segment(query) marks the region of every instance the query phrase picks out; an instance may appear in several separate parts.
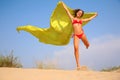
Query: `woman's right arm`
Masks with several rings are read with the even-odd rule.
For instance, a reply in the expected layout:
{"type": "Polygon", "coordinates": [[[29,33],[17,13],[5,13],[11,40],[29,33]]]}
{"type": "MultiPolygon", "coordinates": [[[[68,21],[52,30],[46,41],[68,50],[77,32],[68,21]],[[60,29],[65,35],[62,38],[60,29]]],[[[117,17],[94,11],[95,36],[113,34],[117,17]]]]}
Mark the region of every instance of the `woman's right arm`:
{"type": "Polygon", "coordinates": [[[98,14],[99,13],[94,13],[96,14],[92,16],[92,17],[84,19],[81,20],[83,21],[89,21],[96,17],[98,14]]]}
{"type": "Polygon", "coordinates": [[[65,4],[62,2],[62,4],[67,13],[71,20],[73,20],[74,17],[72,16],[65,4]]]}

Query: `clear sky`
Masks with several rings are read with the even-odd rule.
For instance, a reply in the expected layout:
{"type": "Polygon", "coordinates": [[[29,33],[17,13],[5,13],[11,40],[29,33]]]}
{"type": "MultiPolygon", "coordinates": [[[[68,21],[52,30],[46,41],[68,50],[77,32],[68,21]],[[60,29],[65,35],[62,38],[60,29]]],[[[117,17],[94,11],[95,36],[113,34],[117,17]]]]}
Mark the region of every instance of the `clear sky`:
{"type": "MultiPolygon", "coordinates": [[[[73,46],[73,40],[71,37],[71,40],[69,44],[65,46],[57,46],[40,43],[35,37],[28,33],[23,31],[20,32],[20,34],[16,31],[16,27],[26,25],[28,24],[44,28],[49,27],[49,23],[50,17],[52,12],[56,6],[56,5],[59,0],[0,0],[0,53],[5,54],[9,54],[13,49],[14,51],[14,55],[18,57],[25,68],[30,68],[35,67],[36,63],[40,61],[42,61],[46,63],[50,63],[54,64],[60,68],[65,69],[74,69],[75,67],[74,51],[73,46]]],[[[98,16],[90,22],[85,26],[84,27],[85,34],[86,34],[91,45],[89,49],[85,49],[85,48],[82,42],[80,42],[80,59],[81,65],[87,65],[89,68],[97,70],[104,68],[120,65],[120,0],[63,0],[64,3],[71,8],[76,9],[76,8],[80,8],[86,12],[98,12],[98,16]]]]}

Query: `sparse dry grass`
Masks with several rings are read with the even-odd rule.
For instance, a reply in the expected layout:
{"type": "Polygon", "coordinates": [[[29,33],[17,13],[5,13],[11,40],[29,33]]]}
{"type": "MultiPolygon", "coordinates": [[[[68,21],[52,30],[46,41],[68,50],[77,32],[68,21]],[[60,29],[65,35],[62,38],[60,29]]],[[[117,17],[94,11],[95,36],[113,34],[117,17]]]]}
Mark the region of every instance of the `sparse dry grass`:
{"type": "Polygon", "coordinates": [[[17,56],[16,58],[13,54],[13,51],[10,51],[12,52],[8,55],[4,55],[0,54],[0,67],[14,67],[18,68],[22,67],[22,65],[19,61],[17,56]]]}

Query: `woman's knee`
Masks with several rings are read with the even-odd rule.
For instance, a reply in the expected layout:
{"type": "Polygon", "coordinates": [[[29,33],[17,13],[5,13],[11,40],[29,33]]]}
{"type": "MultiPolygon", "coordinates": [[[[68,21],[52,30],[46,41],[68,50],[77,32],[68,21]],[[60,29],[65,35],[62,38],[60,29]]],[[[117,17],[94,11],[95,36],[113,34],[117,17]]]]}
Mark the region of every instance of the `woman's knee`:
{"type": "Polygon", "coordinates": [[[83,42],[87,44],[88,43],[89,43],[86,36],[85,35],[81,38],[83,42]]]}
{"type": "Polygon", "coordinates": [[[78,51],[79,50],[77,45],[75,45],[74,48],[75,51],[78,51]]]}

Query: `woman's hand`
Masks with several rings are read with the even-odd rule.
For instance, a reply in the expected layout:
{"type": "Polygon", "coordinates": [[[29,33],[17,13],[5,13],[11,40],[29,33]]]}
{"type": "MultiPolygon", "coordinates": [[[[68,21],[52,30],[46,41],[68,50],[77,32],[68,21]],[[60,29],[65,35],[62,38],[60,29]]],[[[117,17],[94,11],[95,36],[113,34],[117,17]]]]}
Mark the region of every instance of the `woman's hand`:
{"type": "Polygon", "coordinates": [[[98,16],[98,13],[96,11],[95,15],[98,16]]]}

